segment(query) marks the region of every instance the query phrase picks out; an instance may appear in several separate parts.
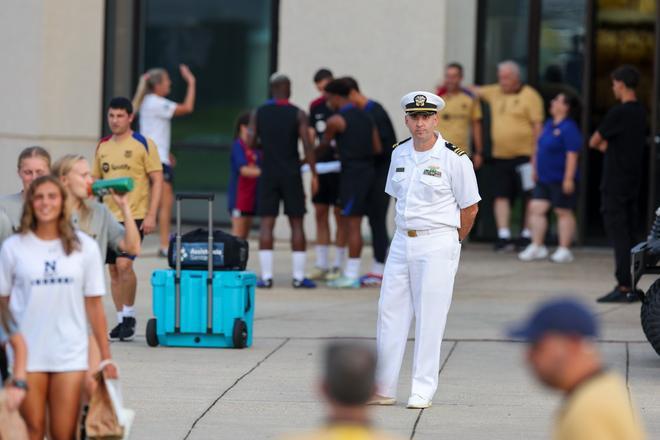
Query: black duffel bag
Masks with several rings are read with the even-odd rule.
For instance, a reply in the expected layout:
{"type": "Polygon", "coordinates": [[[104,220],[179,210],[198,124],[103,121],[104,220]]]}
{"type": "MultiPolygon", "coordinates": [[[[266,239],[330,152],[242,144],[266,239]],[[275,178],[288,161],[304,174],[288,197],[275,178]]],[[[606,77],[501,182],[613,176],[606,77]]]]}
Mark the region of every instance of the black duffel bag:
{"type": "MultiPolygon", "coordinates": [[[[245,270],[249,253],[248,241],[216,229],[213,233],[213,270],[245,270]]],[[[181,235],[181,269],[197,269],[204,270],[208,268],[208,229],[200,228],[181,235]]],[[[176,237],[172,236],[170,240],[168,250],[168,264],[173,270],[176,266],[175,256],[176,252],[176,237]]]]}

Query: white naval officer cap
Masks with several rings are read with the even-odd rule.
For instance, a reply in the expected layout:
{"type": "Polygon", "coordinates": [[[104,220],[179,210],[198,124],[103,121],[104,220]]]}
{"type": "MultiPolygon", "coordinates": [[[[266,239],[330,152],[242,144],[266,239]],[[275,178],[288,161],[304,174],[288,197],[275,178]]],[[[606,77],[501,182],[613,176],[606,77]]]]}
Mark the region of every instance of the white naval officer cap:
{"type": "Polygon", "coordinates": [[[416,113],[420,112],[431,113],[436,113],[445,107],[445,101],[438,96],[432,93],[424,91],[413,91],[403,96],[401,100],[400,104],[405,113],[416,113]]]}

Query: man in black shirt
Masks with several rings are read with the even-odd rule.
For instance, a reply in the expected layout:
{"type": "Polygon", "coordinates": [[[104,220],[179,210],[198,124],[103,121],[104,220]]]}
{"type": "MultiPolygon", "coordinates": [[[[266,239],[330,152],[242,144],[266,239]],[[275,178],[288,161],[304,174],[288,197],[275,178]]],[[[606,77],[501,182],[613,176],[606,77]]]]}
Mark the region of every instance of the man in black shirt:
{"type": "Polygon", "coordinates": [[[337,112],[328,119],[326,130],[319,148],[322,152],[331,147],[331,141],[335,139],[341,163],[340,186],[339,196],[342,210],[342,218],[347,232],[349,257],[342,276],[329,282],[329,287],[344,288],[357,288],[361,287],[359,278],[360,256],[362,247],[361,226],[362,218],[368,211],[370,192],[374,175],[374,155],[380,154],[382,147],[375,125],[367,113],[359,109],[347,99],[351,90],[344,80],[334,80],[325,87],[329,106],[337,112]]]}
{"type": "MultiPolygon", "coordinates": [[[[312,280],[330,280],[341,276],[340,270],[347,255],[346,242],[346,236],[342,222],[340,221],[341,213],[339,202],[339,169],[335,172],[327,172],[319,175],[319,191],[311,198],[314,205],[316,225],[316,244],[315,248],[316,260],[314,269],[309,276],[312,280]],[[329,262],[330,245],[331,239],[330,235],[329,216],[332,207],[337,227],[335,238],[335,258],[332,267],[329,262]]],[[[309,115],[310,135],[313,144],[321,141],[327,125],[327,120],[334,112],[327,104],[324,90],[326,85],[334,79],[330,70],[321,68],[316,72],[313,78],[316,88],[322,95],[310,103],[309,115]]],[[[321,153],[317,149],[316,163],[338,162],[337,148],[330,148],[321,153]]]]}
{"type": "Polygon", "coordinates": [[[637,100],[635,90],[639,80],[639,72],[631,65],[622,65],[611,74],[614,95],[620,103],[611,109],[589,141],[589,146],[604,153],[601,188],[603,222],[608,235],[614,246],[615,255],[617,286],[609,293],[598,299],[598,302],[632,302],[638,299],[637,293],[632,291],[630,250],[634,244],[638,197],[643,169],[643,157],[647,127],[647,116],[643,105],[637,100]]]}
{"type": "Polygon", "coordinates": [[[279,213],[280,202],[284,201],[284,212],[289,218],[292,233],[291,240],[292,250],[293,288],[316,288],[315,283],[304,276],[306,257],[305,253],[306,245],[303,227],[303,217],[305,213],[305,197],[300,168],[300,159],[298,149],[298,139],[302,140],[305,152],[305,160],[309,163],[312,174],[312,193],[316,193],[318,184],[313,148],[309,141],[307,116],[303,111],[289,102],[291,87],[289,77],[275,72],[270,80],[272,98],[253,112],[250,119],[248,144],[250,148],[259,147],[263,149],[263,157],[259,182],[257,210],[261,217],[260,228],[259,256],[262,274],[257,287],[268,288],[272,287],[273,268],[273,232],[275,220],[279,213]]]}
{"type": "Polygon", "coordinates": [[[349,98],[353,104],[370,115],[376,127],[383,148],[381,154],[376,155],[374,159],[375,173],[369,197],[370,202],[367,213],[372,235],[372,243],[374,255],[374,260],[371,271],[360,279],[363,286],[380,286],[382,279],[389,240],[386,223],[390,197],[384,190],[389,169],[393,147],[396,142],[396,137],[392,123],[387,113],[381,104],[368,98],[360,92],[357,81],[351,77],[342,78],[348,85],[351,90],[349,98]]]}

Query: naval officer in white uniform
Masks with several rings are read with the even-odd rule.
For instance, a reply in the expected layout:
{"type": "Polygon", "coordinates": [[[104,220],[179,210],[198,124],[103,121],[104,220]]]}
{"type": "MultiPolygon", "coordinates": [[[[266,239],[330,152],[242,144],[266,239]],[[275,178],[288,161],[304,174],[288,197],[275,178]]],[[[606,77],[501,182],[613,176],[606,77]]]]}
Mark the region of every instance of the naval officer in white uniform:
{"type": "Polygon", "coordinates": [[[454,279],[458,266],[462,240],[470,233],[481,200],[472,163],[464,151],[443,139],[441,134],[434,130],[438,122],[438,113],[444,106],[444,100],[429,92],[417,91],[403,96],[401,105],[405,112],[405,122],[412,137],[395,145],[386,185],[385,192],[396,199],[395,210],[396,231],[391,244],[385,268],[379,303],[377,330],[378,367],[377,372],[377,395],[372,399],[371,404],[391,405],[396,402],[397,383],[412,319],[416,318],[412,388],[407,408],[428,408],[437,388],[440,360],[441,344],[452,296],[454,279]]]}

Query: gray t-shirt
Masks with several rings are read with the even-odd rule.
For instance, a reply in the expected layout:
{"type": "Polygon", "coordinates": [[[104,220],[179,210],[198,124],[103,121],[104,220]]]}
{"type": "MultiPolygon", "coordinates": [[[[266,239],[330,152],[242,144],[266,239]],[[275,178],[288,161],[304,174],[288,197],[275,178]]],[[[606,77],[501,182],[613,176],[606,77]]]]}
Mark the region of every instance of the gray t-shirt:
{"type": "Polygon", "coordinates": [[[0,245],[7,238],[19,229],[22,213],[24,200],[22,193],[17,193],[0,197],[0,245]]]}
{"type": "MultiPolygon", "coordinates": [[[[84,202],[92,211],[88,229],[83,231],[93,238],[98,243],[102,256],[104,262],[105,260],[108,247],[114,251],[120,253],[119,245],[125,234],[125,228],[116,219],[105,204],[100,203],[94,200],[88,200],[84,202]]],[[[79,227],[79,221],[77,212],[72,213],[72,222],[74,226],[79,227]]]]}
{"type": "Polygon", "coordinates": [[[24,201],[22,192],[17,193],[0,197],[0,207],[8,216],[15,231],[17,231],[20,224],[23,208],[24,201]]]}

